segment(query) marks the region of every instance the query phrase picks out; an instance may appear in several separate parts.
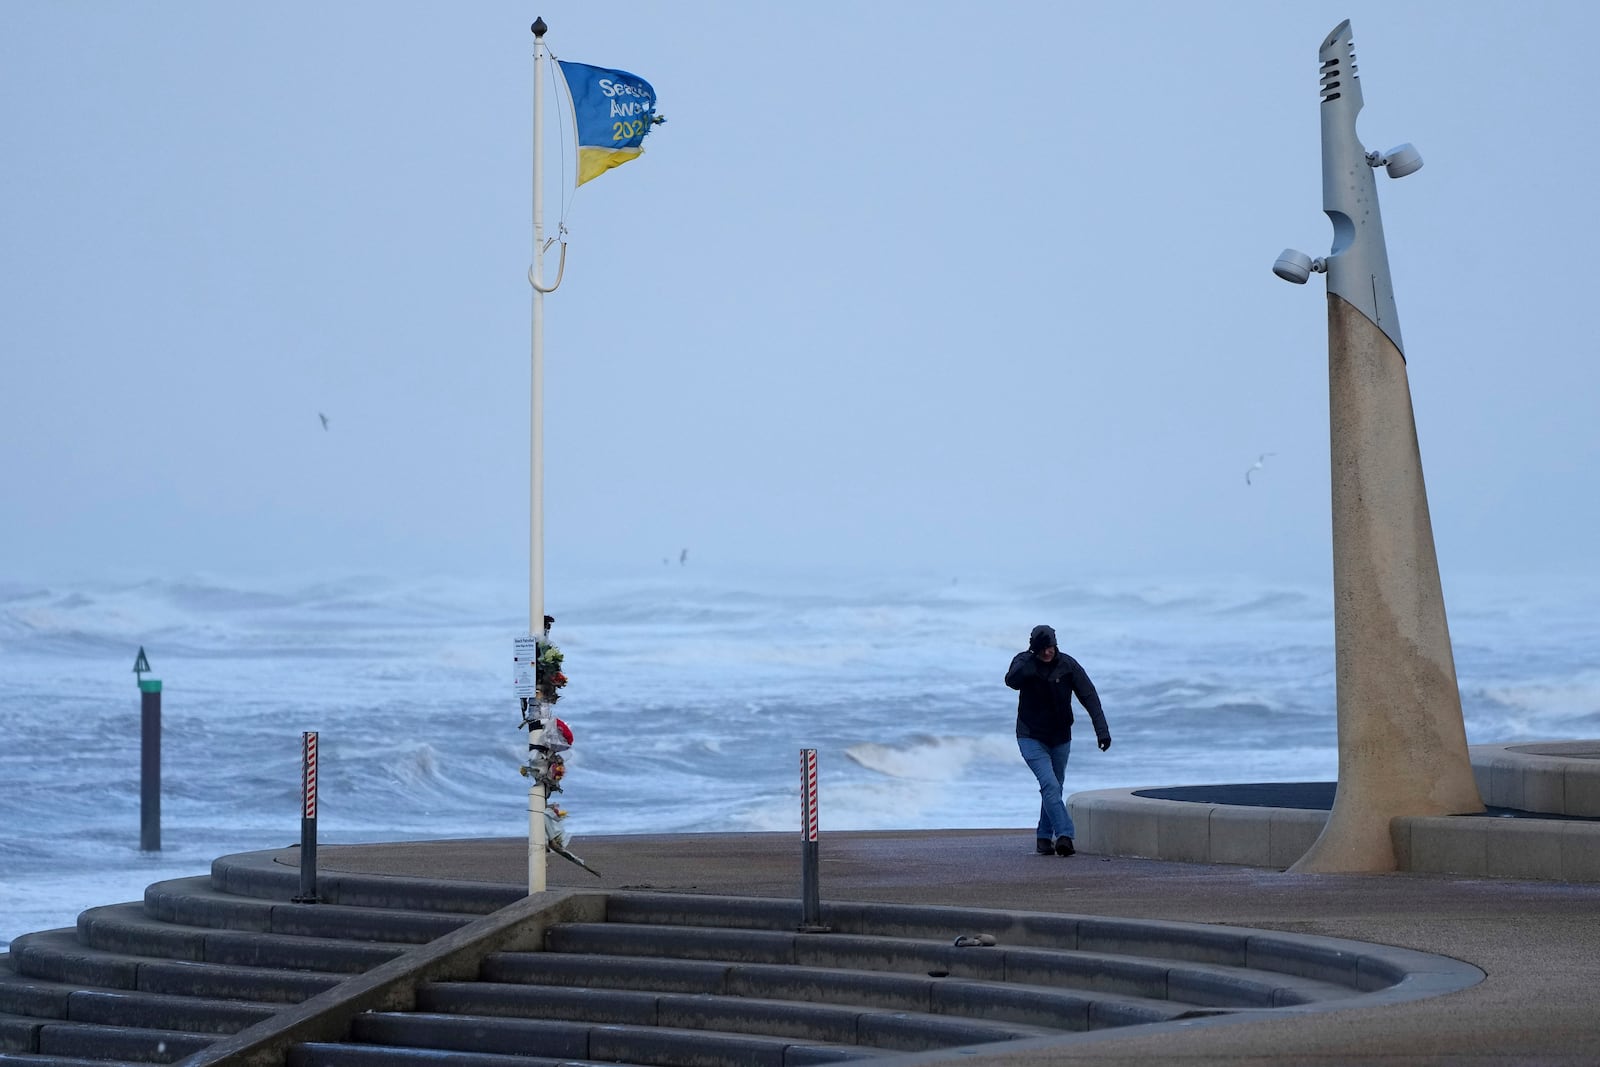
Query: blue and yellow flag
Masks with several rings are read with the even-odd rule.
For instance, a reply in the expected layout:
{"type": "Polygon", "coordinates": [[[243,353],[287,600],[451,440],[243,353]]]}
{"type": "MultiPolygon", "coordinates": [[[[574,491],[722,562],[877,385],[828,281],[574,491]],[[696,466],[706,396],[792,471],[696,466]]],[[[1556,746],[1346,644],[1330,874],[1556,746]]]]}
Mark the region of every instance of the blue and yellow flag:
{"type": "Polygon", "coordinates": [[[556,61],[566,82],[573,108],[578,152],[576,186],[640,155],[644,138],[650,131],[655,120],[656,97],[653,88],[645,80],[625,71],[596,67],[578,63],[556,61]]]}

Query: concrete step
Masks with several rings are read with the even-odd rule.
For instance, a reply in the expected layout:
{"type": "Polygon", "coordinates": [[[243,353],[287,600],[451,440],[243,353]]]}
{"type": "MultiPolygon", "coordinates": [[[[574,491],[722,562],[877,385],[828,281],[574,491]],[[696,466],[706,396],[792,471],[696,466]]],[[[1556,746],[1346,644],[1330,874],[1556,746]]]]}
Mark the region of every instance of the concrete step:
{"type": "Polygon", "coordinates": [[[1077,1030],[1171,1019],[1189,1012],[1195,1005],[1104,991],[1094,992],[1065,989],[1046,984],[998,983],[915,975],[792,966],[574,956],[552,953],[502,953],[486,958],[480,974],[481,984],[526,985],[542,989],[541,996],[555,1002],[561,990],[630,992],[638,996],[675,995],[716,995],[798,1003],[845,1006],[862,1011],[898,1011],[1077,1030]]]}
{"type": "Polygon", "coordinates": [[[138,957],[89,948],[80,942],[74,928],[64,928],[20,935],[10,943],[9,959],[14,972],[21,976],[80,986],[125,989],[137,988],[139,966],[145,961],[138,957]]]}
{"type": "Polygon", "coordinates": [[[158,960],[85,947],[71,928],[23,935],[12,942],[9,962],[14,974],[22,978],[65,984],[75,988],[102,988],[244,1000],[269,1003],[297,1003],[339,983],[346,975],[178,960],[158,960]]]}
{"type": "MultiPolygon", "coordinates": [[[[316,883],[318,899],[325,904],[468,915],[486,915],[527,896],[525,889],[489,883],[452,882],[441,880],[329,872],[320,874],[316,883]]],[[[212,862],[211,883],[221,893],[286,902],[300,895],[299,867],[276,862],[272,852],[254,852],[220,857],[212,862]]]]}
{"type": "MultiPolygon", "coordinates": [[[[796,939],[802,935],[783,931],[604,922],[600,923],[564,923],[551,926],[545,934],[546,951],[600,955],[714,960],[729,963],[738,962],[793,964],[797,962],[796,939]]],[[[830,965],[822,961],[812,960],[818,965],[830,965]]]]}
{"type": "MultiPolygon", "coordinates": [[[[552,985],[581,985],[687,993],[711,993],[814,1000],[933,1011],[938,987],[964,981],[951,973],[934,978],[946,965],[912,973],[782,964],[767,964],[549,951],[532,953],[496,953],[486,957],[480,973],[483,980],[552,985]]],[[[1119,996],[1198,1007],[1262,1008],[1343,999],[1352,995],[1347,986],[1273,972],[1126,958],[1103,954],[1048,950],[983,948],[952,951],[998,953],[1004,983],[1086,991],[1102,1002],[1119,996]]]]}
{"type": "Polygon", "coordinates": [[[533,952],[498,952],[487,955],[480,966],[479,979],[491,982],[598,987],[684,993],[724,993],[729,991],[728,978],[733,965],[717,960],[689,960],[666,958],[623,957],[549,951],[533,952]]]}
{"type": "Polygon", "coordinates": [[[1217,964],[1190,963],[1183,959],[1067,949],[981,947],[964,948],[912,938],[846,934],[808,934],[753,929],[659,926],[631,923],[561,924],[547,931],[546,946],[550,952],[598,956],[710,960],[730,964],[798,965],[833,970],[915,973],[935,977],[1065,987],[1183,1003],[1199,1007],[1267,1007],[1347,998],[1352,995],[1351,985],[1272,970],[1217,964]]]}
{"type": "Polygon", "coordinates": [[[79,987],[69,984],[22,976],[16,973],[9,953],[0,955],[0,1014],[46,1018],[66,1018],[68,996],[79,987]]]}
{"type": "Polygon", "coordinates": [[[223,1034],[232,1033],[270,1016],[284,1006],[208,997],[177,996],[120,990],[83,989],[75,985],[18,976],[11,968],[8,959],[0,958],[0,1013],[57,1020],[223,1034]]]}
{"type": "Polygon", "coordinates": [[[344,941],[332,938],[226,930],[166,923],[145,914],[142,904],[126,903],[88,909],[80,914],[77,927],[79,939],[88,947],[135,956],[325,972],[359,973],[402,954],[408,946],[383,943],[344,941]]]}
{"type": "MultiPolygon", "coordinates": [[[[856,902],[823,905],[821,919],[832,935],[800,934],[807,938],[843,935],[897,936],[949,941],[962,934],[990,934],[1000,949],[1042,948],[1072,950],[1176,964],[1217,966],[1322,984],[1278,983],[1299,991],[1305,1002],[1329,1001],[1387,988],[1408,981],[1417,967],[1428,971],[1434,964],[1407,950],[1271,931],[1190,923],[1065,914],[1040,914],[957,907],[856,902]]],[[[628,923],[747,928],[757,932],[788,930],[789,902],[741,898],[619,892],[608,897],[607,917],[618,924],[628,923]]],[[[1292,993],[1274,1003],[1293,1003],[1292,993]]]]}
{"type": "Polygon", "coordinates": [[[33,1053],[0,1051],[0,1067],[58,1067],[105,1067],[106,1061],[100,1060],[91,1060],[73,1057],[52,1056],[33,1053]]]}
{"type": "Polygon", "coordinates": [[[860,1058],[871,1051],[858,1047],[737,1033],[612,1025],[592,1026],[582,1023],[541,1020],[404,1013],[369,1013],[356,1017],[351,1036],[355,1041],[373,1044],[481,1052],[646,1065],[693,1064],[697,1067],[796,1067],[801,1064],[835,1063],[860,1058]]]}
{"type": "Polygon", "coordinates": [[[643,1067],[609,1060],[605,1062],[569,1058],[469,1052],[451,1049],[414,1048],[390,1045],[306,1043],[291,1047],[286,1060],[286,1067],[401,1067],[419,1067],[643,1067]]]}
{"type": "Polygon", "coordinates": [[[1007,981],[1061,987],[1159,1000],[1199,1008],[1267,1008],[1348,999],[1354,993],[1345,985],[1273,971],[1218,965],[1207,965],[1145,957],[1130,957],[1101,952],[1025,948],[1000,950],[1007,981]]]}
{"type": "Polygon", "coordinates": [[[471,1052],[386,1045],[305,1043],[291,1047],[286,1060],[286,1067],[406,1067],[411,1064],[417,1067],[643,1067],[639,1065],[608,1061],[604,1062],[569,1058],[471,1052]]]}
{"type": "Polygon", "coordinates": [[[38,1033],[46,1020],[0,1013],[0,1050],[15,1052],[36,1052],[38,1048],[38,1033]]]}
{"type": "MultiPolygon", "coordinates": [[[[712,994],[659,994],[635,991],[549,987],[472,982],[426,984],[418,989],[417,1012],[438,1014],[559,1020],[596,1024],[712,1031],[914,1051],[971,1043],[1054,1036],[1064,1029],[1086,1029],[1086,1001],[1079,999],[1073,1020],[1054,1021],[1045,1002],[1038,1003],[1037,1024],[972,1018],[964,1012],[945,1014],[712,994]]],[[[1152,1009],[1150,1022],[1172,1017],[1152,1009]]],[[[972,994],[981,997],[984,991],[973,988],[972,994]]]]}
{"type": "MultiPolygon", "coordinates": [[[[989,934],[1001,949],[1039,948],[1073,950],[1173,964],[1188,963],[1307,978],[1321,984],[1302,987],[1309,1000],[1329,1000],[1340,986],[1344,995],[1381,988],[1405,978],[1405,969],[1385,968],[1380,950],[1367,957],[1308,939],[1266,931],[1186,923],[1064,914],[1036,914],[961,907],[854,902],[823,905],[821,919],[832,935],[904,937],[950,943],[959,935],[989,934]]],[[[615,923],[794,931],[794,903],[744,898],[621,892],[608,897],[607,921],[615,923]]]]}
{"type": "Polygon", "coordinates": [[[203,1050],[216,1039],[212,1036],[176,1031],[154,1030],[0,1015],[0,1050],[16,1053],[33,1053],[51,1057],[106,1062],[172,1063],[203,1050]]]}
{"type": "Polygon", "coordinates": [[[69,995],[67,1021],[134,1028],[179,1031],[217,1035],[232,1034],[272,1016],[283,1006],[209,998],[104,990],[78,990],[69,995]]]}
{"type": "Polygon", "coordinates": [[[200,927],[364,941],[416,944],[424,943],[473,921],[474,915],[327,904],[294,904],[224,893],[213,888],[210,877],[195,877],[158,882],[146,888],[143,908],[149,917],[165,922],[200,927]]]}
{"type": "MultiPolygon", "coordinates": [[[[607,894],[606,922],[661,925],[797,931],[803,917],[800,902],[796,900],[659,893],[630,891],[607,894]]],[[[951,930],[950,938],[963,931],[951,930]]]]}

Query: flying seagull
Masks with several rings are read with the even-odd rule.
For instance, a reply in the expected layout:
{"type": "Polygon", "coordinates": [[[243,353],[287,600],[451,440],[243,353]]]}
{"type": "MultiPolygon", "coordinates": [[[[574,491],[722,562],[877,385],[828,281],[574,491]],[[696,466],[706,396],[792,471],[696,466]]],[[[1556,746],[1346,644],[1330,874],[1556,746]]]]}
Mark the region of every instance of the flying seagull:
{"type": "Polygon", "coordinates": [[[322,427],[327,432],[329,425],[329,418],[323,413],[319,412],[318,414],[321,421],[322,427]]]}
{"type": "Polygon", "coordinates": [[[1276,455],[1274,452],[1261,453],[1257,460],[1245,473],[1247,485],[1253,484],[1251,480],[1251,474],[1255,471],[1260,470],[1264,468],[1264,462],[1267,457],[1276,455]]]}

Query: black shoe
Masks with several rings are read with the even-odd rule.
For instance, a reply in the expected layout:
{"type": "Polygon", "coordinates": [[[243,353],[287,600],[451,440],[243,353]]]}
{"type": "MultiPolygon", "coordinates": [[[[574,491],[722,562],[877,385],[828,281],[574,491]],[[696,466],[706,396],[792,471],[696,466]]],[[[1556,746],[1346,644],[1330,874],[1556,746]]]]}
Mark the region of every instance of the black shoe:
{"type": "Polygon", "coordinates": [[[1056,838],[1054,845],[1054,851],[1058,856],[1067,857],[1075,854],[1075,850],[1072,839],[1068,837],[1063,836],[1056,838]]]}
{"type": "Polygon", "coordinates": [[[1054,853],[1054,848],[1050,839],[1046,838],[1038,838],[1036,841],[1036,853],[1042,855],[1050,855],[1054,853]]]}

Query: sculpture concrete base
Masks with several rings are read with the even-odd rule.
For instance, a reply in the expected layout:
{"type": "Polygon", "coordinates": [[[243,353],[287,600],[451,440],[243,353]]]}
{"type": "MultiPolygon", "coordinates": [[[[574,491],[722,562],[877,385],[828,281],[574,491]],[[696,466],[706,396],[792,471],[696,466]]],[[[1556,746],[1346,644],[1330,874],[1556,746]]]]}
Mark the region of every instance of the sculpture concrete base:
{"type": "Polygon", "coordinates": [[[1338,791],[1326,827],[1308,852],[1289,869],[1297,872],[1386,871],[1397,869],[1389,825],[1394,817],[1457,814],[1483,811],[1469,759],[1405,364],[1399,350],[1381,330],[1345,300],[1329,294],[1330,405],[1338,748],[1338,791]]]}

